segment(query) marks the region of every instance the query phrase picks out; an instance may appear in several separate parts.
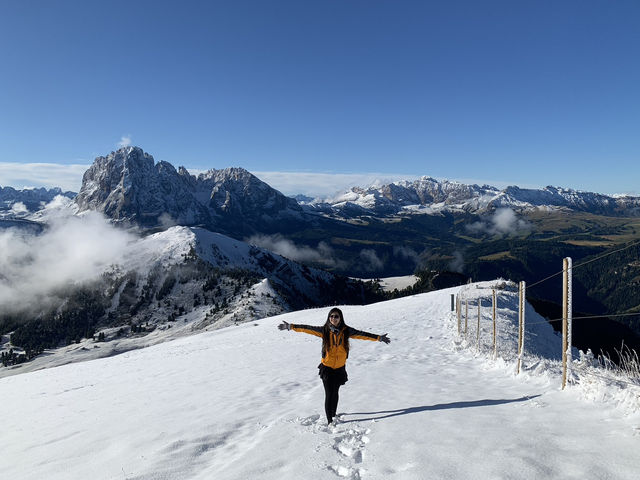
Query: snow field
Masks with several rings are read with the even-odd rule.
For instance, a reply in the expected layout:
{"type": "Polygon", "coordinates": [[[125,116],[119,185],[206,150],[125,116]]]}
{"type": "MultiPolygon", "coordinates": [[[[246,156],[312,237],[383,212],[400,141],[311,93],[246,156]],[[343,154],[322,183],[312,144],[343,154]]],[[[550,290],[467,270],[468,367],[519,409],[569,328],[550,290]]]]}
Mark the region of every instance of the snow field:
{"type": "Polygon", "coordinates": [[[25,479],[57,478],[128,479],[350,479],[511,478],[528,479],[637,478],[640,418],[607,405],[583,400],[579,387],[560,391],[560,378],[531,356],[522,375],[516,377],[511,359],[494,361],[462,345],[450,309],[450,296],[457,288],[370,305],[342,307],[347,324],[376,334],[389,333],[392,344],[353,340],[347,367],[350,379],[340,391],[339,422],[327,427],[323,409],[324,392],[317,374],[321,346],[319,338],[275,328],[282,321],[319,325],[325,320],[329,308],[301,311],[188,337],[112,357],[0,379],[0,418],[3,477],[25,479]]]}

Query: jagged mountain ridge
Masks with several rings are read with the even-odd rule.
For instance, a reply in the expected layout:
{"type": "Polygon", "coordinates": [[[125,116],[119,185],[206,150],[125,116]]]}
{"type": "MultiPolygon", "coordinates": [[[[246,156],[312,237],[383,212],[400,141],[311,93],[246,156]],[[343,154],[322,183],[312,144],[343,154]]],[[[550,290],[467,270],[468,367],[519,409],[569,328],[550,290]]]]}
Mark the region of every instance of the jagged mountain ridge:
{"type": "Polygon", "coordinates": [[[46,204],[50,202],[57,196],[61,195],[71,199],[76,196],[76,192],[64,191],[57,187],[49,189],[43,188],[24,189],[18,190],[12,187],[0,187],[0,214],[9,212],[14,210],[13,215],[23,213],[31,213],[40,210],[46,204]],[[21,208],[16,211],[15,204],[20,204],[21,208]]]}
{"type": "Polygon", "coordinates": [[[279,221],[299,219],[303,211],[296,201],[285,196],[242,168],[213,169],[194,177],[183,166],[177,170],[168,162],[162,161],[155,163],[153,157],[137,147],[125,147],[104,157],[97,157],[92,165],[84,174],[82,187],[75,200],[80,212],[87,210],[98,210],[117,222],[137,224],[146,227],[156,227],[174,224],[185,225],[202,225],[214,230],[247,233],[272,230],[279,221]]]}
{"type": "Polygon", "coordinates": [[[118,223],[134,224],[149,228],[177,225],[200,225],[240,237],[257,232],[277,232],[283,221],[298,223],[302,226],[317,219],[317,214],[337,218],[352,218],[360,216],[384,217],[389,215],[438,214],[443,212],[480,214],[500,208],[510,208],[517,211],[541,209],[560,209],[612,216],[640,216],[640,196],[609,196],[602,194],[549,186],[542,189],[528,189],[512,186],[501,189],[488,185],[465,184],[446,180],[442,181],[426,176],[413,181],[403,181],[363,188],[356,187],[332,198],[311,200],[303,197],[289,198],[242,168],[213,169],[193,176],[183,167],[176,169],[166,161],[155,162],[152,156],[138,147],[129,146],[96,158],[83,177],[82,187],[77,195],[57,188],[17,190],[10,187],[0,188],[0,213],[15,218],[14,205],[19,204],[25,215],[35,212],[58,195],[74,198],[79,211],[94,210],[101,212],[118,223]]]}
{"type": "Polygon", "coordinates": [[[182,167],[175,169],[170,163],[163,161],[155,163],[154,158],[137,147],[127,147],[97,158],[84,175],[82,187],[75,200],[80,211],[98,210],[117,222],[126,222],[148,227],[165,227],[171,225],[200,225],[238,237],[257,232],[277,232],[283,221],[298,223],[302,227],[317,219],[317,214],[337,218],[351,218],[361,216],[385,217],[390,215],[439,214],[443,212],[480,214],[500,208],[510,208],[517,211],[548,209],[578,211],[611,216],[640,216],[640,197],[628,196],[613,197],[602,194],[549,186],[542,189],[528,189],[512,186],[501,189],[488,185],[465,184],[446,180],[441,181],[425,176],[413,181],[403,181],[365,188],[357,187],[330,199],[302,200],[299,204],[295,199],[287,197],[242,168],[213,169],[195,176],[182,167]]]}
{"type": "Polygon", "coordinates": [[[471,185],[444,180],[440,181],[426,176],[414,181],[403,181],[365,188],[354,187],[349,191],[330,199],[308,202],[307,208],[327,213],[336,213],[350,216],[355,214],[378,215],[422,213],[456,212],[481,213],[499,208],[509,208],[519,211],[538,209],[565,209],[592,213],[597,215],[626,216],[640,216],[640,197],[628,196],[613,197],[601,194],[549,186],[542,189],[526,189],[511,185],[501,190],[489,185],[471,185]]]}

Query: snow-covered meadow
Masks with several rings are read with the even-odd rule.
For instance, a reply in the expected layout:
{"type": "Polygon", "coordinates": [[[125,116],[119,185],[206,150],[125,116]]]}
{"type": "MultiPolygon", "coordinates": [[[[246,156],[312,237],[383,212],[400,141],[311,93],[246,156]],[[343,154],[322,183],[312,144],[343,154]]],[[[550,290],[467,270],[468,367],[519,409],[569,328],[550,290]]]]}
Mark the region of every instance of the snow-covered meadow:
{"type": "Polygon", "coordinates": [[[289,479],[434,479],[518,478],[523,479],[635,479],[640,465],[640,413],[637,408],[638,387],[616,390],[584,382],[561,391],[558,363],[552,358],[561,341],[528,307],[527,355],[522,373],[516,377],[513,351],[516,292],[502,291],[499,297],[500,357],[496,361],[485,347],[478,349],[470,329],[467,341],[458,337],[455,317],[450,310],[450,296],[464,288],[468,298],[485,295],[489,285],[479,284],[413,296],[366,306],[344,306],[346,323],[363,330],[389,334],[391,345],[353,340],[347,367],[350,381],[340,390],[340,424],[328,428],[323,415],[323,390],[316,368],[320,358],[320,339],[275,328],[281,322],[322,324],[329,309],[304,310],[191,336],[110,357],[0,378],[2,478],[21,479],[289,479]]]}

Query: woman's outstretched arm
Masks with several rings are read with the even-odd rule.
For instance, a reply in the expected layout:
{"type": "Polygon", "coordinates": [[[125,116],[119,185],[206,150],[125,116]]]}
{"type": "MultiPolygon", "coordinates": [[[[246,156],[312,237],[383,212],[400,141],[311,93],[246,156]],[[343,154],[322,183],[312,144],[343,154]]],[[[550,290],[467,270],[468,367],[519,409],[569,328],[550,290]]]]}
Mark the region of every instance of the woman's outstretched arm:
{"type": "Polygon", "coordinates": [[[390,343],[390,339],[388,337],[386,333],[382,335],[378,335],[363,331],[357,330],[349,326],[349,338],[364,340],[375,341],[379,341],[383,342],[387,344],[390,343]]]}
{"type": "Polygon", "coordinates": [[[323,326],[314,326],[298,324],[292,324],[283,321],[283,322],[277,326],[281,330],[292,330],[298,332],[305,333],[316,336],[321,337],[323,334],[323,326]]]}

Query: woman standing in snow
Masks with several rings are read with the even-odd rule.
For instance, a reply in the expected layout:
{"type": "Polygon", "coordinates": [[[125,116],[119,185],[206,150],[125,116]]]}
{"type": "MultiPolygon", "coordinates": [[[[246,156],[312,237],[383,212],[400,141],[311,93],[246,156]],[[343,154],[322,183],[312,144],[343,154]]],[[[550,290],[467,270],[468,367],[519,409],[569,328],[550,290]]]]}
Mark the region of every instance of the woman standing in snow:
{"type": "Polygon", "coordinates": [[[322,338],[322,358],[321,363],[318,367],[325,391],[325,410],[328,423],[331,423],[336,415],[338,401],[339,397],[338,393],[340,386],[345,384],[348,379],[345,366],[349,353],[349,338],[391,343],[386,334],[377,335],[355,329],[346,325],[341,310],[333,307],[329,312],[327,320],[323,326],[315,326],[291,324],[284,322],[278,325],[279,330],[291,330],[317,336],[322,338]]]}

